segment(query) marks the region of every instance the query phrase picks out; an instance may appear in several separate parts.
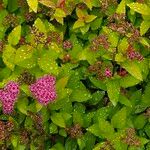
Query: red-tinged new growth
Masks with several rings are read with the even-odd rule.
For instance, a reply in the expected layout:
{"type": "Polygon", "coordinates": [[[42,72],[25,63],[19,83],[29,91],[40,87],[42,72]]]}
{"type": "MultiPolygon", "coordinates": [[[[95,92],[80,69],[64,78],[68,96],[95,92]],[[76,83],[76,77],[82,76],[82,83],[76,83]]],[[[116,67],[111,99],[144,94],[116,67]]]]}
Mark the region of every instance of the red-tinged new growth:
{"type": "Polygon", "coordinates": [[[30,90],[32,93],[32,94],[39,102],[40,103],[44,105],[46,105],[50,102],[55,100],[57,96],[55,87],[56,79],[54,76],[48,75],[46,75],[40,78],[33,84],[31,84],[30,89],[30,90]]]}
{"type": "Polygon", "coordinates": [[[19,94],[19,84],[13,81],[11,81],[3,88],[5,89],[1,89],[0,92],[0,99],[2,103],[3,113],[6,114],[11,114],[13,112],[15,103],[19,94]]]}

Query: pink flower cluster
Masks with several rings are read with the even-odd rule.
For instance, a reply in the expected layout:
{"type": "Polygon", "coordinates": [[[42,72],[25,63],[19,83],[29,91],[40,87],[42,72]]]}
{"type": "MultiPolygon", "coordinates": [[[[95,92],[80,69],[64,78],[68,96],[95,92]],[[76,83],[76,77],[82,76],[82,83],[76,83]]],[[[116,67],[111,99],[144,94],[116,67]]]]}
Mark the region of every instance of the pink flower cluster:
{"type": "Polygon", "coordinates": [[[56,80],[56,78],[52,76],[48,75],[46,75],[40,78],[33,84],[31,84],[30,89],[30,90],[32,93],[32,94],[41,104],[46,105],[50,102],[55,100],[57,95],[56,94],[55,86],[56,80]]]}
{"type": "Polygon", "coordinates": [[[15,81],[11,81],[2,89],[0,89],[0,99],[2,103],[3,112],[4,114],[8,114],[12,113],[14,109],[14,105],[16,101],[19,94],[19,87],[18,83],[14,82],[15,81]]]}
{"type": "Polygon", "coordinates": [[[109,78],[112,77],[112,73],[110,69],[108,68],[106,68],[104,72],[105,76],[105,77],[109,78]]]}

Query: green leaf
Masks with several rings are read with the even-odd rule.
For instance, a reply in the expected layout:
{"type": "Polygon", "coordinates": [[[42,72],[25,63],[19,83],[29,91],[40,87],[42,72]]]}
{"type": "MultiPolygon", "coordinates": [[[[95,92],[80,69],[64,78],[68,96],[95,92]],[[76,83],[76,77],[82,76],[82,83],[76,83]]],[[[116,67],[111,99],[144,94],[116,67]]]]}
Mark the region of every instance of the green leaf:
{"type": "Polygon", "coordinates": [[[6,45],[6,46],[3,53],[2,57],[4,62],[7,66],[9,68],[12,70],[13,70],[15,65],[14,66],[15,56],[16,49],[15,49],[10,45],[6,45]]]}
{"type": "Polygon", "coordinates": [[[145,116],[144,115],[140,115],[136,117],[135,116],[134,123],[134,127],[137,129],[142,129],[146,123],[147,120],[145,116]]]}
{"type": "Polygon", "coordinates": [[[66,13],[64,12],[65,11],[60,8],[56,8],[54,15],[54,17],[62,18],[66,17],[66,13]]]}
{"type": "Polygon", "coordinates": [[[16,148],[18,143],[19,138],[18,137],[17,135],[12,135],[11,138],[11,142],[14,148],[16,148]]]}
{"type": "Polygon", "coordinates": [[[92,9],[92,0],[84,0],[84,2],[91,11],[92,9]]]}
{"type": "Polygon", "coordinates": [[[90,25],[92,30],[96,30],[101,26],[102,22],[102,18],[97,18],[91,22],[90,25]]]}
{"type": "Polygon", "coordinates": [[[36,13],[37,13],[38,5],[38,0],[27,0],[27,2],[29,6],[31,9],[32,10],[36,13]]]}
{"type": "Polygon", "coordinates": [[[148,30],[150,27],[150,21],[148,21],[144,20],[141,24],[140,28],[140,32],[141,36],[145,34],[148,30]]]}
{"type": "Polygon", "coordinates": [[[120,110],[112,117],[111,122],[111,123],[115,129],[116,128],[123,129],[126,125],[126,117],[127,119],[126,112],[126,108],[125,107],[120,110]]]}
{"type": "Polygon", "coordinates": [[[128,6],[135,11],[143,15],[149,15],[150,17],[150,7],[149,9],[148,5],[140,3],[134,2],[136,3],[131,3],[126,6],[128,6]]]}
{"type": "Polygon", "coordinates": [[[54,8],[55,9],[56,8],[55,3],[49,0],[39,0],[39,4],[40,3],[50,8],[54,8]]]}
{"type": "Polygon", "coordinates": [[[107,92],[110,99],[110,100],[114,106],[116,106],[118,101],[119,101],[120,87],[119,81],[117,80],[109,80],[107,83],[107,92]]]}
{"type": "Polygon", "coordinates": [[[143,79],[142,75],[142,71],[141,71],[139,66],[137,62],[131,61],[125,61],[127,62],[123,62],[121,65],[124,69],[128,71],[131,75],[137,79],[142,81],[143,79]]]}
{"type": "Polygon", "coordinates": [[[28,108],[27,110],[28,103],[28,99],[26,98],[21,98],[23,99],[19,99],[17,102],[17,107],[20,112],[26,115],[27,115],[28,108]]]}
{"type": "Polygon", "coordinates": [[[45,25],[41,19],[39,18],[37,18],[34,23],[34,26],[38,29],[39,29],[40,32],[46,33],[46,29],[45,25]]]}
{"type": "Polygon", "coordinates": [[[88,100],[92,98],[92,97],[89,91],[85,89],[76,89],[75,91],[74,89],[70,97],[70,98],[72,101],[83,102],[88,100]]]}
{"type": "Polygon", "coordinates": [[[134,86],[140,83],[141,81],[137,79],[130,75],[128,75],[120,79],[120,85],[121,87],[126,88],[134,86]]]}
{"type": "Polygon", "coordinates": [[[118,6],[116,12],[116,13],[121,14],[125,14],[126,12],[126,7],[125,9],[126,5],[126,0],[122,0],[118,6]]]}
{"type": "Polygon", "coordinates": [[[46,53],[42,55],[44,56],[41,56],[41,58],[39,58],[38,63],[40,68],[47,73],[51,73],[52,74],[57,75],[59,70],[58,71],[58,66],[55,60],[51,59],[50,60],[49,52],[46,53]]]}
{"type": "Polygon", "coordinates": [[[21,36],[21,26],[20,25],[16,27],[15,27],[10,34],[9,33],[8,40],[9,44],[14,45],[14,46],[18,44],[19,41],[21,36]]]}
{"type": "Polygon", "coordinates": [[[62,115],[62,113],[54,113],[51,117],[52,122],[58,126],[62,127],[63,128],[67,127],[66,126],[65,121],[62,115]]]}
{"type": "Polygon", "coordinates": [[[98,123],[96,124],[94,124],[87,129],[87,131],[88,131],[95,135],[96,136],[101,137],[101,132],[100,132],[98,123]]]}
{"type": "Polygon", "coordinates": [[[73,27],[73,29],[76,29],[84,26],[85,24],[83,20],[78,19],[74,24],[73,27]]]}
{"type": "Polygon", "coordinates": [[[25,46],[22,46],[18,49],[16,51],[15,60],[15,64],[18,64],[23,61],[27,59],[32,57],[33,49],[34,48],[28,45],[23,45],[25,46]]]}
{"type": "Polygon", "coordinates": [[[14,12],[18,7],[18,1],[17,0],[13,0],[12,2],[12,0],[8,0],[8,9],[10,12],[14,12]]]}
{"type": "Polygon", "coordinates": [[[86,23],[90,23],[91,22],[97,18],[97,16],[93,15],[86,15],[85,17],[85,21],[86,23]]]}

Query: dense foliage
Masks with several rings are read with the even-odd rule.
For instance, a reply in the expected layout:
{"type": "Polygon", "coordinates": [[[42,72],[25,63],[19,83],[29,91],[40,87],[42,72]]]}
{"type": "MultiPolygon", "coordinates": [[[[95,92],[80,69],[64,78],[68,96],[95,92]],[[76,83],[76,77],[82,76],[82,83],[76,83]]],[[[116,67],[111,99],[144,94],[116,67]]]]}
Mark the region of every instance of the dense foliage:
{"type": "Polygon", "coordinates": [[[23,150],[129,150],[150,150],[150,55],[150,0],[44,0],[0,0],[0,104],[0,149],[23,150]]]}

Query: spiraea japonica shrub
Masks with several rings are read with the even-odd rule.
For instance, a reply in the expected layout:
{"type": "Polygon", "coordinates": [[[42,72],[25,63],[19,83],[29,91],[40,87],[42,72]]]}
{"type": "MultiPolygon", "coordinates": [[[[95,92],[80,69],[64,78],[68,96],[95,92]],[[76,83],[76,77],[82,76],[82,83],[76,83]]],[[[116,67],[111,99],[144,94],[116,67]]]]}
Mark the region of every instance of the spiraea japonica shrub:
{"type": "Polygon", "coordinates": [[[0,0],[0,149],[5,150],[88,150],[150,150],[150,46],[150,0],[0,0]]]}

